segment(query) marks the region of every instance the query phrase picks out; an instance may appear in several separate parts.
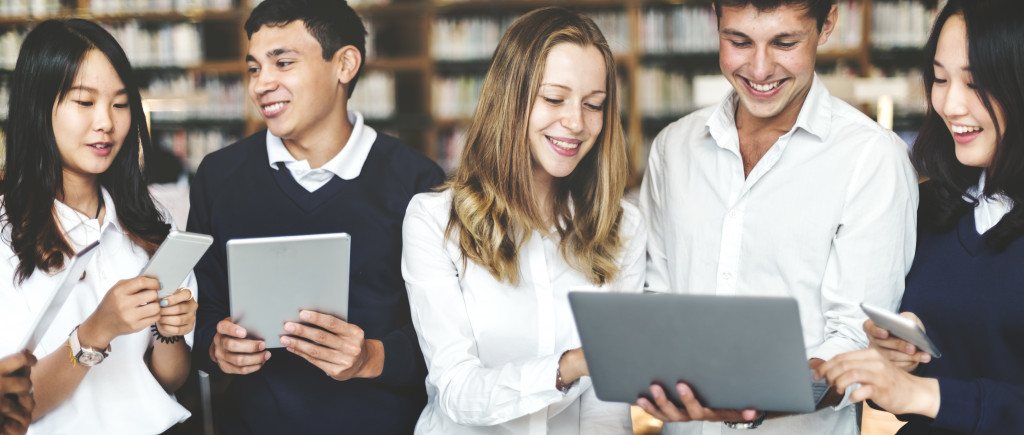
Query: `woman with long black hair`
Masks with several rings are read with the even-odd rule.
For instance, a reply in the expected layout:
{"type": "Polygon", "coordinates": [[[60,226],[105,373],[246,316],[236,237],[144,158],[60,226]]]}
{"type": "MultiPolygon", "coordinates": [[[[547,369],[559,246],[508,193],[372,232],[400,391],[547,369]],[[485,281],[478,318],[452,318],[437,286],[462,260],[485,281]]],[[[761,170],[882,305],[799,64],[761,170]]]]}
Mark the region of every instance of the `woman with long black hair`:
{"type": "Polygon", "coordinates": [[[11,353],[53,290],[62,277],[61,272],[76,252],[99,240],[98,251],[37,349],[31,349],[40,360],[31,373],[36,405],[28,433],[160,433],[190,415],[171,395],[188,377],[191,335],[197,306],[191,290],[183,288],[163,299],[157,298],[158,280],[136,276],[172,228],[147,192],[140,157],[151,146],[139,93],[126,55],[111,35],[93,22],[76,19],[43,21],[25,37],[13,75],[2,191],[0,265],[0,354],[11,353]]]}

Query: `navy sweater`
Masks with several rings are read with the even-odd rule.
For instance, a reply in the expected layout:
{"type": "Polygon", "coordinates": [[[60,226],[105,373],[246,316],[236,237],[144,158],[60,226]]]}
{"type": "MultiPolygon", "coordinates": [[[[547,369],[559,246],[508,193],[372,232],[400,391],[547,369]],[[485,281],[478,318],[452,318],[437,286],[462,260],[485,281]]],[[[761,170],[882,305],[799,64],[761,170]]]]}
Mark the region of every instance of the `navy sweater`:
{"type": "Polygon", "coordinates": [[[194,357],[196,367],[212,373],[221,373],[208,357],[217,322],[230,316],[226,268],[226,241],[239,238],[343,232],[351,234],[351,252],[349,321],[365,330],[365,338],[382,340],[386,354],[382,375],[374,379],[356,379],[340,382],[329,378],[322,370],[282,348],[272,350],[272,357],[257,373],[233,377],[225,402],[215,404],[222,433],[396,434],[411,433],[426,400],[424,385],[426,370],[411,321],[407,295],[400,269],[402,224],[408,202],[414,194],[426,191],[442,183],[444,174],[436,164],[394,138],[379,133],[358,178],[348,181],[335,176],[328,184],[311,193],[302,188],[286,169],[276,170],[269,168],[265,130],[205,157],[196,174],[192,188],[188,230],[212,235],[216,241],[194,270],[200,287],[194,357]]]}
{"type": "Polygon", "coordinates": [[[919,218],[919,235],[917,253],[908,278],[901,311],[912,311],[921,318],[929,335],[944,355],[920,366],[917,375],[938,378],[941,397],[940,410],[934,420],[918,416],[907,416],[908,423],[898,434],[1003,434],[1024,433],[1024,238],[1017,238],[1004,252],[994,253],[976,231],[973,209],[964,215],[952,231],[938,231],[930,227],[925,216],[919,218]]]}

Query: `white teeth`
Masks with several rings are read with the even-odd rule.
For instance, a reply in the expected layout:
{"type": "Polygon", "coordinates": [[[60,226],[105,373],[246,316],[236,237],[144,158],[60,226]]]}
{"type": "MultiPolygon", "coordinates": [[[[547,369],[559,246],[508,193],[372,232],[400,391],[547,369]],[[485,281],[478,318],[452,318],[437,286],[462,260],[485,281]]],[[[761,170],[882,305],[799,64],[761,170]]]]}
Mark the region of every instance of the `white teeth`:
{"type": "Polygon", "coordinates": [[[93,145],[88,145],[90,146],[99,149],[106,149],[111,147],[111,145],[109,144],[91,144],[93,145]]]}
{"type": "Polygon", "coordinates": [[[549,137],[548,138],[552,143],[561,148],[568,150],[576,149],[580,145],[577,143],[570,143],[562,141],[549,137]]]}
{"type": "Polygon", "coordinates": [[[778,81],[763,85],[747,81],[747,82],[751,87],[760,92],[766,92],[776,88],[781,84],[781,81],[778,81]]]}
{"type": "Polygon", "coordinates": [[[965,126],[951,125],[951,131],[956,134],[961,134],[973,132],[983,130],[979,127],[975,126],[965,126]]]}
{"type": "Polygon", "coordinates": [[[274,112],[281,109],[284,105],[286,103],[281,102],[270,105],[268,105],[264,106],[264,111],[267,112],[274,112]]]}

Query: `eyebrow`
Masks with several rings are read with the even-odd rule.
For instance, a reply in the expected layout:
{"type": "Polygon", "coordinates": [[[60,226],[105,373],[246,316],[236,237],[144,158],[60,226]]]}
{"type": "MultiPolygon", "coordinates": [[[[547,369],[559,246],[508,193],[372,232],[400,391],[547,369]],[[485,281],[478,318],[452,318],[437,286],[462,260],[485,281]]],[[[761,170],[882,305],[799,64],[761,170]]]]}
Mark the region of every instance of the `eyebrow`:
{"type": "MultiPolygon", "coordinates": [[[[90,93],[95,94],[99,93],[99,90],[91,87],[78,85],[79,86],[73,86],[68,89],[68,92],[75,91],[82,91],[90,93]]],[[[115,93],[115,95],[122,95],[127,94],[127,91],[124,87],[115,93]]]]}
{"type": "MultiPolygon", "coordinates": [[[[940,62],[936,60],[933,60],[933,65],[941,68],[945,68],[945,66],[940,62]]],[[[964,67],[961,69],[964,71],[970,72],[970,68],[969,65],[964,67]]]]}
{"type": "MultiPolygon", "coordinates": [[[[284,54],[291,53],[296,53],[295,49],[285,48],[276,48],[266,52],[265,56],[268,58],[272,58],[280,56],[284,54]]],[[[256,58],[250,54],[246,54],[246,61],[257,62],[256,58]]]]}
{"type": "MultiPolygon", "coordinates": [[[[798,38],[803,36],[805,32],[792,32],[788,33],[781,33],[776,35],[771,38],[774,40],[789,38],[798,38]]],[[[719,32],[727,35],[739,37],[747,39],[753,39],[744,33],[739,31],[728,29],[724,29],[719,32]]]]}
{"type": "MultiPolygon", "coordinates": [[[[552,83],[543,83],[540,85],[541,87],[548,86],[555,87],[563,89],[567,91],[571,91],[573,90],[569,87],[564,85],[552,83]]],[[[601,94],[605,94],[608,92],[601,90],[594,90],[589,94],[587,95],[601,94]]]]}

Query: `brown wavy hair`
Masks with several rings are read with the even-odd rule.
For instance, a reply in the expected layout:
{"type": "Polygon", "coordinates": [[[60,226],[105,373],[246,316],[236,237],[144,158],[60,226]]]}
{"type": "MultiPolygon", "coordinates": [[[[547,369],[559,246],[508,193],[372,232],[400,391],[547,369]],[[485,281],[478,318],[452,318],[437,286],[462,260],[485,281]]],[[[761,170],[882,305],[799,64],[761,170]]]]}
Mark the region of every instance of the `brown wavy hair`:
{"type": "Polygon", "coordinates": [[[519,249],[534,231],[549,232],[549,227],[533,197],[532,165],[534,160],[528,140],[528,122],[544,73],[545,61],[552,48],[564,43],[597,48],[605,61],[607,101],[603,109],[603,127],[593,147],[569,176],[555,179],[553,213],[561,254],[571,266],[599,285],[613,280],[620,270],[615,258],[622,248],[620,228],[623,213],[620,201],[627,182],[627,160],[624,137],[618,111],[615,63],[608,43],[594,22],[582,14],[559,7],[547,7],[527,13],[513,23],[501,39],[483,83],[475,115],[467,134],[459,166],[444,187],[452,190],[452,204],[446,238],[458,233],[463,262],[467,259],[486,267],[495,279],[517,285],[520,279],[518,260],[519,249]]]}

